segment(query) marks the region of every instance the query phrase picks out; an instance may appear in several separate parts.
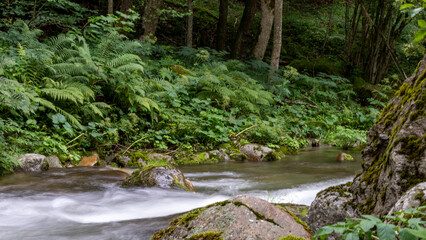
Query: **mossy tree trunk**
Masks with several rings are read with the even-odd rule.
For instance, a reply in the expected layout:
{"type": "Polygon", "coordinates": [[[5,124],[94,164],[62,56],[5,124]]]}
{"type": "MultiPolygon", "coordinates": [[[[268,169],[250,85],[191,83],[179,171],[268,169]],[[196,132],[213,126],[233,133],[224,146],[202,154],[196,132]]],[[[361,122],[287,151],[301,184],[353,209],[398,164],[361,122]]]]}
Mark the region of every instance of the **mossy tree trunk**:
{"type": "Polygon", "coordinates": [[[219,3],[219,17],[217,25],[216,35],[217,41],[217,50],[219,51],[223,51],[226,49],[227,33],[227,24],[228,10],[229,0],[220,0],[219,3]]]}
{"type": "Polygon", "coordinates": [[[150,38],[154,38],[156,31],[159,19],[159,11],[162,4],[162,0],[147,0],[146,5],[145,4],[142,20],[142,25],[143,35],[139,38],[142,40],[147,37],[150,38]]]}
{"type": "Polygon", "coordinates": [[[281,51],[282,41],[282,19],[283,1],[281,0],[275,0],[275,7],[274,24],[273,45],[271,60],[271,66],[276,69],[280,68],[279,67],[279,63],[281,51]]]}
{"type": "Polygon", "coordinates": [[[274,1],[272,0],[260,0],[261,8],[261,14],[260,31],[257,42],[254,48],[253,53],[253,57],[257,59],[258,60],[263,60],[267,47],[269,43],[271,33],[274,19],[274,1]]]}
{"type": "Polygon", "coordinates": [[[237,58],[241,55],[240,54],[241,47],[243,43],[244,37],[250,29],[252,25],[257,9],[257,0],[246,0],[246,4],[240,24],[235,37],[232,49],[231,56],[233,58],[237,58]]]}
{"type": "Polygon", "coordinates": [[[193,11],[193,4],[192,0],[188,0],[188,9],[190,13],[187,18],[187,25],[186,42],[186,46],[192,48],[193,42],[193,16],[194,18],[193,11]]]}

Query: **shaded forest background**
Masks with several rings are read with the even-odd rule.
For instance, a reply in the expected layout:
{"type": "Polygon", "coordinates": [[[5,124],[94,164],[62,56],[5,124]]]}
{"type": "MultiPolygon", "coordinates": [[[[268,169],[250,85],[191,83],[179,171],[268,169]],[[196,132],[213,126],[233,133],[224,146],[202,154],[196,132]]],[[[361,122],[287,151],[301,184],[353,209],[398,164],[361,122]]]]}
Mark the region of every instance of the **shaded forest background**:
{"type": "Polygon", "coordinates": [[[422,30],[423,9],[414,6],[402,5],[403,1],[376,0],[372,1],[328,0],[283,1],[279,0],[213,1],[128,0],[90,1],[50,0],[19,1],[5,0],[0,3],[1,12],[0,33],[0,140],[1,146],[0,165],[3,173],[12,171],[18,154],[28,152],[58,155],[63,162],[76,163],[86,151],[101,150],[105,156],[125,150],[147,149],[186,156],[238,141],[266,144],[273,148],[285,148],[287,152],[295,152],[308,143],[310,138],[342,147],[358,146],[366,141],[366,131],[373,123],[380,110],[402,83],[408,73],[413,72],[424,53],[424,41],[413,41],[422,30]]]}

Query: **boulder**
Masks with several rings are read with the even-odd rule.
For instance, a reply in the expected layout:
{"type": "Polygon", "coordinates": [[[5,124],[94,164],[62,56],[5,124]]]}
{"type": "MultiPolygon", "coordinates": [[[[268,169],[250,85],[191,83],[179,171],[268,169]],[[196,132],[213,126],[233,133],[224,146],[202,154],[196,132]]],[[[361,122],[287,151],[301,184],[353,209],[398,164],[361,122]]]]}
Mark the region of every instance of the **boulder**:
{"type": "Polygon", "coordinates": [[[374,125],[369,131],[367,145],[363,152],[362,172],[355,177],[353,182],[344,187],[338,186],[335,191],[319,192],[308,212],[308,223],[315,230],[327,224],[332,224],[338,221],[358,215],[367,214],[381,217],[392,211],[401,210],[407,206],[416,204],[413,199],[423,198],[413,192],[406,192],[413,187],[426,181],[426,136],[425,132],[426,126],[425,110],[426,106],[426,54],[415,74],[406,80],[377,118],[374,125]],[[335,208],[342,211],[341,216],[333,218],[335,208]],[[340,194],[342,189],[344,194],[340,194]]]}
{"type": "Polygon", "coordinates": [[[242,239],[265,240],[274,240],[290,235],[310,239],[311,235],[310,231],[306,228],[298,218],[289,213],[266,201],[258,198],[247,196],[238,196],[230,200],[213,204],[203,208],[194,210],[177,218],[171,222],[168,228],[156,232],[151,240],[205,239],[213,239],[236,240],[242,239]],[[196,238],[200,236],[213,236],[217,238],[196,238]]]}
{"type": "Polygon", "coordinates": [[[173,162],[173,158],[171,156],[163,154],[157,153],[152,153],[148,154],[148,159],[152,161],[165,161],[169,163],[172,163],[173,162]]]}
{"type": "Polygon", "coordinates": [[[230,160],[230,156],[227,153],[226,149],[222,148],[221,148],[217,150],[210,151],[210,154],[214,156],[220,160],[218,161],[223,161],[228,162],[230,160]]]}
{"type": "Polygon", "coordinates": [[[21,165],[16,167],[17,172],[18,171],[29,172],[38,172],[42,171],[47,170],[49,169],[49,165],[47,161],[46,160],[46,156],[38,154],[34,154],[30,153],[31,154],[26,154],[20,157],[19,160],[21,164],[21,165]]]}
{"type": "Polygon", "coordinates": [[[244,154],[249,161],[261,162],[262,161],[273,161],[281,159],[271,148],[255,144],[247,144],[242,146],[241,146],[239,150],[240,150],[242,154],[244,154]]]}
{"type": "Polygon", "coordinates": [[[399,212],[408,209],[412,208],[416,208],[420,206],[425,206],[426,204],[426,182],[422,182],[409,190],[400,198],[392,208],[387,215],[391,215],[395,212],[399,212]]]}
{"type": "Polygon", "coordinates": [[[359,215],[354,207],[350,204],[353,200],[353,196],[349,189],[349,184],[341,184],[343,185],[334,186],[326,189],[318,193],[315,199],[312,203],[310,207],[306,216],[306,221],[310,228],[315,232],[321,227],[343,221],[344,222],[346,218],[356,217],[360,216],[359,215]]]}
{"type": "Polygon", "coordinates": [[[195,189],[190,181],[185,178],[182,172],[178,169],[172,166],[158,166],[148,165],[135,171],[127,178],[123,181],[122,186],[137,186],[156,187],[168,189],[182,189],[188,191],[195,192],[195,189]]]}
{"type": "Polygon", "coordinates": [[[49,169],[62,168],[63,168],[58,157],[54,155],[52,156],[46,157],[45,161],[47,161],[49,169]]]}
{"type": "Polygon", "coordinates": [[[83,167],[91,167],[97,164],[99,160],[99,157],[97,153],[94,153],[90,156],[84,156],[80,162],[79,162],[78,166],[83,167]]]}

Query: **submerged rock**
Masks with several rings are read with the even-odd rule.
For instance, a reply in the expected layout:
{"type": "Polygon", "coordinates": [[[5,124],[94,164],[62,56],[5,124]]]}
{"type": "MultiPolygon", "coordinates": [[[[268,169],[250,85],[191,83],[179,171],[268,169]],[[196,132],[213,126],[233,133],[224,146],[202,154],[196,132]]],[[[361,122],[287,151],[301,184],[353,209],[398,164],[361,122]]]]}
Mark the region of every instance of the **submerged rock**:
{"type": "Polygon", "coordinates": [[[246,196],[238,196],[230,200],[217,203],[203,208],[194,210],[175,219],[171,222],[168,228],[156,232],[152,238],[152,240],[205,239],[210,238],[198,238],[196,237],[210,234],[216,237],[215,239],[233,240],[242,239],[265,240],[277,240],[278,238],[291,235],[310,239],[311,233],[301,223],[301,221],[287,212],[264,200],[258,198],[246,196]]]}
{"type": "Polygon", "coordinates": [[[49,165],[47,161],[46,160],[46,156],[39,154],[35,154],[29,153],[31,154],[26,154],[20,157],[19,160],[21,164],[21,165],[16,167],[17,172],[18,171],[29,172],[37,172],[44,171],[49,169],[49,165]]]}
{"type": "Polygon", "coordinates": [[[152,166],[148,165],[139,169],[135,171],[127,178],[123,181],[122,186],[135,186],[158,187],[168,189],[174,188],[175,189],[182,189],[188,191],[195,192],[195,189],[190,181],[185,178],[182,172],[178,169],[172,166],[152,166]]]}
{"type": "Polygon", "coordinates": [[[90,156],[84,156],[80,162],[79,162],[78,166],[83,167],[91,167],[97,164],[99,160],[99,157],[97,153],[94,153],[90,156]]]}

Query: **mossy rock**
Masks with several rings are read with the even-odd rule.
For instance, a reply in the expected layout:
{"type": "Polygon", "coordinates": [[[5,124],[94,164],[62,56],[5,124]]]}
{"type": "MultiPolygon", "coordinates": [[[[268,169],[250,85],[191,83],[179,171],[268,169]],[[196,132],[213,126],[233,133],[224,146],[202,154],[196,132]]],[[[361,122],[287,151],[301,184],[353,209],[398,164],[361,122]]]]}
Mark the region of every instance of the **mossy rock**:
{"type": "Polygon", "coordinates": [[[122,182],[122,186],[128,187],[133,186],[156,187],[167,189],[182,189],[186,191],[190,191],[194,192],[195,190],[191,182],[185,178],[182,172],[178,169],[170,165],[159,166],[157,165],[147,165],[135,171],[127,178],[122,182]]]}
{"type": "Polygon", "coordinates": [[[194,154],[190,154],[187,156],[183,157],[179,157],[175,160],[178,165],[194,165],[207,164],[211,164],[218,163],[219,161],[219,159],[215,156],[206,152],[201,152],[203,153],[194,154]]]}

